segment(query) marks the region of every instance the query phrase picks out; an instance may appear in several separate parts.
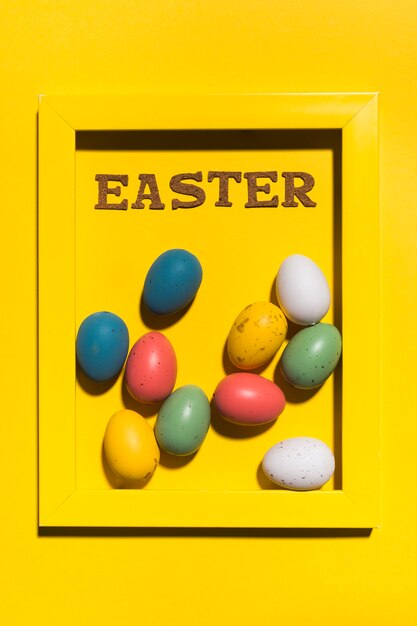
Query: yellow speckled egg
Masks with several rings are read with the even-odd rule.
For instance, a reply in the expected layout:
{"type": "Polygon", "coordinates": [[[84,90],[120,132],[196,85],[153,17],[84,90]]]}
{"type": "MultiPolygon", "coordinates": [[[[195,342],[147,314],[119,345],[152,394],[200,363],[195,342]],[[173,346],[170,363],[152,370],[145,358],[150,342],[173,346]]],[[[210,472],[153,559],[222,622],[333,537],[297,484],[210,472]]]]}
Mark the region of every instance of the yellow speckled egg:
{"type": "Polygon", "coordinates": [[[153,430],[144,417],[129,409],[122,409],[114,414],[109,421],[104,436],[104,448],[106,457],[110,467],[115,474],[126,481],[138,481],[145,480],[151,477],[159,462],[160,453],[153,430]]]}
{"type": "Polygon", "coordinates": [[[288,328],[287,320],[280,308],[269,302],[256,302],[246,307],[238,316],[234,322],[229,334],[227,344],[228,355],[232,363],[237,367],[243,370],[250,370],[261,366],[268,362],[276,353],[282,344],[286,336],[288,328]]]}

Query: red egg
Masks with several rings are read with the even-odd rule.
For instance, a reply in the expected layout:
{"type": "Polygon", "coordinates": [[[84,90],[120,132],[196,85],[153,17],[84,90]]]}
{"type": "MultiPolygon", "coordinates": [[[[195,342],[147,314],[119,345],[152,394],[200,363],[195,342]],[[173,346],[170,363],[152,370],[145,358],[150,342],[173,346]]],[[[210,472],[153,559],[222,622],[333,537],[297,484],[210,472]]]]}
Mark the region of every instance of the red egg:
{"type": "Polygon", "coordinates": [[[142,336],[132,347],[126,362],[125,375],[125,384],[130,394],[136,399],[144,403],[153,403],[162,401],[169,396],[175,386],[177,371],[177,362],[175,352],[170,342],[162,333],[152,331],[142,336]]]}
{"type": "Polygon", "coordinates": [[[264,424],[274,420],[282,413],[286,404],[286,399],[281,389],[273,382],[257,374],[242,372],[227,375],[217,386],[213,396],[215,404],[220,413],[228,420],[237,424],[252,425],[264,424]]]}

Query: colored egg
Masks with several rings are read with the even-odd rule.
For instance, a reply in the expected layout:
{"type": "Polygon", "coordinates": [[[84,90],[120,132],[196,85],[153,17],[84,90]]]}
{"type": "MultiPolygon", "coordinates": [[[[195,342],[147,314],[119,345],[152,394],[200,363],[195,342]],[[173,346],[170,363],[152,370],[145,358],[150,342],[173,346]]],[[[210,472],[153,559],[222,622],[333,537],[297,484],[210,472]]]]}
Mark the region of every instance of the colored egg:
{"type": "Polygon", "coordinates": [[[265,475],[275,484],[288,489],[304,491],[318,489],[330,480],[334,472],[335,464],[333,452],[323,441],[310,437],[295,437],[281,441],[268,450],[263,459],[262,466],[265,475]]]}
{"type": "Polygon", "coordinates": [[[210,404],[204,392],[198,387],[194,385],[186,385],[177,389],[166,399],[159,412],[155,426],[155,435],[160,446],[167,452],[174,455],[182,456],[192,454],[200,448],[207,434],[210,423],[210,404]]]}
{"type": "Polygon", "coordinates": [[[276,289],[279,305],[290,320],[299,325],[311,325],[321,320],[328,311],[330,304],[330,290],[326,279],[320,268],[309,258],[300,254],[295,254],[286,258],[279,268],[276,280],[276,289]]]}
{"type": "Polygon", "coordinates": [[[138,481],[150,478],[158,465],[160,457],[160,452],[152,428],[144,418],[133,410],[123,409],[113,415],[109,421],[104,436],[104,449],[106,458],[111,469],[119,477],[127,481],[138,481]]]}
{"type": "Polygon", "coordinates": [[[151,312],[160,315],[168,315],[179,311],[188,305],[194,298],[200,286],[202,279],[202,267],[196,256],[183,249],[172,249],[163,253],[154,261],[147,274],[144,285],[143,296],[144,303],[151,312]]]}
{"type": "Polygon", "coordinates": [[[286,380],[293,386],[298,388],[309,389],[320,386],[334,371],[340,358],[342,343],[341,336],[337,328],[330,324],[320,323],[301,330],[289,341],[282,354],[280,362],[282,372],[286,380]]]}
{"type": "Polygon", "coordinates": [[[227,349],[230,360],[238,369],[250,370],[265,364],[275,355],[285,339],[288,327],[286,319],[282,311],[274,304],[267,302],[256,302],[246,307],[238,316],[234,322],[228,336],[227,349]]]}
{"type": "Polygon", "coordinates": [[[271,381],[257,374],[245,372],[229,374],[218,384],[213,395],[215,404],[220,413],[228,420],[235,423],[245,425],[258,425],[273,421],[282,413],[286,404],[286,399],[281,389],[271,381]]]}
{"type": "Polygon", "coordinates": [[[76,353],[79,364],[87,376],[95,381],[100,382],[110,380],[119,373],[127,356],[129,344],[129,336],[127,326],[120,317],[110,312],[103,311],[91,314],[82,322],[77,333],[76,346],[76,353]]]}
{"type": "Polygon", "coordinates": [[[125,384],[132,397],[144,403],[152,403],[161,401],[168,397],[174,388],[177,372],[177,362],[175,352],[170,342],[161,332],[151,331],[142,336],[131,348],[125,367],[125,384]]]}

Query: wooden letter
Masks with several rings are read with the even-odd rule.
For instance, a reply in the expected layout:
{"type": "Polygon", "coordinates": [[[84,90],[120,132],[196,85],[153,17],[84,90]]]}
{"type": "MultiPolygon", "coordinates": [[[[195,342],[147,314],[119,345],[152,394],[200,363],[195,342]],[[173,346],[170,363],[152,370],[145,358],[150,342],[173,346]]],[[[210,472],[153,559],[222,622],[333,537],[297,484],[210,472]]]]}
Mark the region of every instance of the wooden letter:
{"type": "Polygon", "coordinates": [[[203,204],[206,197],[204,190],[197,186],[190,184],[186,184],[181,181],[188,179],[194,180],[198,182],[202,182],[202,172],[199,171],[195,173],[185,173],[174,175],[170,181],[170,187],[173,192],[196,197],[196,199],[192,201],[181,201],[177,199],[172,199],[172,209],[174,210],[180,208],[194,208],[203,204]]]}
{"type": "Polygon", "coordinates": [[[257,184],[257,178],[267,178],[274,182],[277,182],[277,171],[268,171],[264,172],[246,172],[244,175],[248,182],[248,201],[245,205],[246,208],[269,207],[278,207],[278,196],[276,195],[269,200],[257,200],[257,192],[262,192],[267,194],[270,193],[270,184],[260,185],[257,184]]]}
{"type": "Polygon", "coordinates": [[[144,209],[145,207],[142,199],[151,200],[149,207],[151,209],[162,210],[166,206],[161,202],[156,179],[154,174],[139,174],[138,178],[141,182],[136,201],[130,206],[134,209],[144,209]],[[144,194],[147,185],[149,188],[149,193],[144,194]]]}
{"type": "Polygon", "coordinates": [[[298,203],[294,199],[295,195],[305,207],[314,207],[318,204],[311,200],[306,194],[314,187],[315,181],[311,174],[303,172],[282,172],[282,175],[285,179],[285,202],[281,203],[283,207],[297,207],[298,203]],[[297,177],[302,179],[304,183],[301,187],[295,187],[293,179],[297,177]]]}
{"type": "Polygon", "coordinates": [[[215,204],[215,206],[222,207],[231,207],[233,202],[229,202],[228,194],[229,190],[229,179],[231,178],[240,184],[242,177],[241,172],[231,171],[208,171],[208,182],[212,182],[215,178],[219,178],[219,200],[215,204]]]}
{"type": "Polygon", "coordinates": [[[108,185],[108,181],[115,181],[119,182],[124,186],[128,186],[128,175],[98,174],[94,178],[98,183],[98,202],[95,206],[95,209],[104,209],[127,210],[128,206],[128,202],[126,198],[120,203],[109,204],[107,201],[107,195],[111,194],[119,197],[121,193],[121,189],[120,186],[110,188],[108,185]]]}

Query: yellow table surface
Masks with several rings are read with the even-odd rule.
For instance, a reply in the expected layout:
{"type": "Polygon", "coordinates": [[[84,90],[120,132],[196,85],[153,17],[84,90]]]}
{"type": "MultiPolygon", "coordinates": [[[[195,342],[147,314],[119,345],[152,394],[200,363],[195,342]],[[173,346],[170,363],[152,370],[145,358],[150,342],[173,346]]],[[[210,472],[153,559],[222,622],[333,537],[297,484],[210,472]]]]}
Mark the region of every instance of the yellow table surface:
{"type": "MultiPolygon", "coordinates": [[[[414,179],[416,167],[417,49],[417,6],[414,0],[329,3],[321,0],[291,3],[269,0],[254,2],[125,1],[63,0],[58,2],[2,0],[0,11],[0,64],[3,88],[1,103],[1,193],[5,226],[2,230],[2,375],[3,403],[0,422],[0,464],[2,483],[0,553],[1,623],[42,625],[140,623],[149,626],[205,624],[260,626],[273,620],[283,624],[415,624],[417,615],[414,598],[416,562],[415,436],[417,432],[412,369],[416,336],[414,179]],[[168,107],[174,106],[174,92],[380,92],[381,248],[381,527],[371,532],[353,530],[205,531],[65,531],[37,534],[37,289],[36,276],[37,166],[37,94],[127,93],[144,91],[161,93],[168,107]]],[[[357,380],[358,404],[366,390],[366,380],[357,380]]],[[[366,308],[358,301],[358,315],[366,318],[366,308]]]]}

